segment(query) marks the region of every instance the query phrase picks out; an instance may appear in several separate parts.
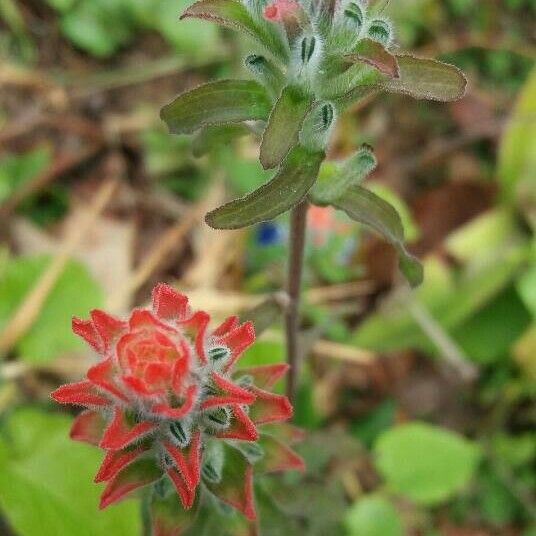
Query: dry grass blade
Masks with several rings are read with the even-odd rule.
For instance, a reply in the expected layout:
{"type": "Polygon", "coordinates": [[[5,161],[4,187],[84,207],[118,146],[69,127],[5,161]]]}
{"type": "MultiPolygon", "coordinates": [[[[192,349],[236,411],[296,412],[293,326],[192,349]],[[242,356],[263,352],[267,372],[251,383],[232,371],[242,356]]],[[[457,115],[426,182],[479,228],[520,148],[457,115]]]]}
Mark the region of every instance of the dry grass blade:
{"type": "Polygon", "coordinates": [[[67,262],[74,252],[81,240],[91,227],[95,220],[112,198],[118,184],[117,180],[110,180],[103,183],[93,198],[86,216],[77,227],[72,228],[65,237],[57,254],[32,288],[25,297],[14,314],[0,334],[0,355],[8,352],[16,343],[31,327],[38,316],[48,296],[64,269],[67,262]]]}

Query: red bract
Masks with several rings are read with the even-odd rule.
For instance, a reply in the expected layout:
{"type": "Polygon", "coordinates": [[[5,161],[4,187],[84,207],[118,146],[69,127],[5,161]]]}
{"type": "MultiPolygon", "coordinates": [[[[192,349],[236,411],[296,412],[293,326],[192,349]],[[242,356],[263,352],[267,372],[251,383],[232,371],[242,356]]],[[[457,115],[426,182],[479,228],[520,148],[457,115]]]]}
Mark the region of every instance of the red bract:
{"type": "Polygon", "coordinates": [[[297,1],[291,0],[276,0],[265,7],[263,12],[265,19],[273,21],[282,21],[289,17],[296,16],[303,10],[297,1]]]}
{"type": "Polygon", "coordinates": [[[269,425],[270,434],[263,434],[260,425],[288,420],[293,410],[286,397],[268,391],[287,370],[285,363],[236,370],[234,366],[241,353],[255,341],[253,323],[239,324],[238,317],[231,317],[213,330],[208,329],[210,317],[207,313],[190,311],[187,298],[166,284],[159,284],[154,288],[152,309],[135,309],[126,322],[100,311],[92,311],[90,320],[73,319],[73,331],[85,339],[103,358],[89,369],[85,380],[60,387],[51,395],[58,403],[79,405],[85,408],[73,422],[71,438],[100,446],[107,452],[94,481],[107,483],[101,498],[101,509],[143,486],[154,483],[152,512],[154,536],[176,536],[191,523],[191,514],[178,507],[180,501],[187,511],[193,506],[201,488],[240,511],[249,519],[255,519],[252,482],[254,472],[265,472],[303,468],[302,460],[280,439],[296,437],[297,432],[287,425],[269,425]]]}

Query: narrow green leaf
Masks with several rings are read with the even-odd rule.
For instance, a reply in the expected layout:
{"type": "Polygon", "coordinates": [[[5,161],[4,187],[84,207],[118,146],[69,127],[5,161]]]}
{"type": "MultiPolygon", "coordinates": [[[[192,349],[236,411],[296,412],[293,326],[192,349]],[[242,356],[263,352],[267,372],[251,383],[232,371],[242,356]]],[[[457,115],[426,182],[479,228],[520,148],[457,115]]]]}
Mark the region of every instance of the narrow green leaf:
{"type": "Polygon", "coordinates": [[[396,210],[387,202],[363,187],[355,186],[345,192],[345,194],[333,202],[334,206],[343,210],[353,219],[370,227],[385,237],[396,249],[399,255],[399,267],[412,286],[418,286],[423,280],[423,271],[419,261],[407,252],[404,245],[404,233],[402,223],[396,210]]]}
{"type": "Polygon", "coordinates": [[[260,149],[260,162],[266,170],[277,167],[285,157],[293,146],[298,143],[298,137],[304,120],[313,102],[313,97],[304,93],[301,89],[295,86],[287,86],[283,90],[270,115],[263,137],[260,149]]]}
{"type": "Polygon", "coordinates": [[[331,162],[323,164],[318,180],[311,191],[310,195],[313,201],[317,204],[328,204],[341,196],[350,187],[358,185],[376,166],[377,162],[372,150],[368,145],[362,145],[357,152],[347,159],[336,166],[331,162]]]}
{"type": "Polygon", "coordinates": [[[269,114],[271,103],[263,87],[255,81],[239,80],[223,80],[215,82],[207,83],[180,95],[176,99],[161,110],[161,118],[168,126],[171,132],[177,134],[189,134],[205,126],[228,123],[235,123],[248,120],[266,120],[269,114]]]}
{"type": "Polygon", "coordinates": [[[288,59],[288,50],[276,29],[270,23],[261,21],[257,22],[253,19],[243,4],[233,0],[200,0],[189,7],[180,18],[195,18],[213,21],[221,25],[244,33],[256,40],[279,59],[284,60],[288,59]]]}
{"type": "Polygon", "coordinates": [[[226,145],[240,137],[247,135],[251,132],[244,124],[225,124],[223,125],[214,125],[205,127],[197,133],[192,142],[192,152],[194,157],[198,158],[208,153],[216,147],[226,145]]]}
{"type": "Polygon", "coordinates": [[[211,227],[219,229],[237,229],[274,218],[298,204],[305,196],[317,178],[319,167],[325,155],[320,152],[312,153],[298,144],[291,150],[283,162],[280,169],[273,179],[253,192],[243,197],[233,201],[207,214],[206,221],[211,227]]]}
{"type": "Polygon", "coordinates": [[[519,183],[525,179],[533,183],[536,173],[536,69],[534,69],[522,89],[508,126],[505,131],[500,145],[498,165],[498,174],[502,196],[505,200],[512,201],[515,197],[519,183]]]}
{"type": "Polygon", "coordinates": [[[379,42],[367,38],[361,40],[352,52],[343,57],[351,63],[363,62],[374,67],[384,74],[392,78],[399,78],[400,72],[396,56],[392,54],[379,42]]]}
{"type": "Polygon", "coordinates": [[[381,86],[387,91],[406,94],[415,98],[433,100],[444,102],[457,100],[464,96],[467,84],[467,80],[462,71],[455,66],[431,59],[423,59],[404,54],[396,56],[400,71],[400,77],[386,80],[381,86]]]}

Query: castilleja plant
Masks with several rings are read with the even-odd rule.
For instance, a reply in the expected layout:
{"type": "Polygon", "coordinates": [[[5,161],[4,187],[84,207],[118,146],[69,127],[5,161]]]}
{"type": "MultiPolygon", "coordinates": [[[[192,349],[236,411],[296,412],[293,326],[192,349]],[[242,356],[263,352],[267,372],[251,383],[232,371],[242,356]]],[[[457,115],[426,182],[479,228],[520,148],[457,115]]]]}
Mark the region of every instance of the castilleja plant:
{"type": "Polygon", "coordinates": [[[202,492],[234,508],[251,521],[256,517],[253,489],[253,475],[289,469],[303,469],[303,461],[284,443],[299,439],[300,432],[284,422],[292,416],[292,408],[287,397],[269,392],[270,387],[288,370],[286,363],[239,369],[236,365],[242,352],[254,342],[255,334],[251,321],[239,325],[238,317],[230,317],[214,329],[209,329],[210,316],[204,311],[191,311],[186,297],[165,284],[159,284],[153,291],[152,308],[134,310],[126,322],[99,310],[92,311],[90,320],[73,319],[73,331],[86,340],[103,358],[88,370],[86,380],[59,387],[52,395],[56,402],[86,407],[76,418],[71,429],[71,438],[101,447],[107,452],[95,478],[95,482],[107,482],[99,505],[104,508],[140,488],[151,484],[151,523],[153,536],[178,536],[193,523],[202,492]]]}
{"type": "Polygon", "coordinates": [[[403,229],[398,213],[391,205],[362,186],[363,181],[377,164],[372,149],[367,146],[360,147],[356,153],[339,162],[325,161],[327,148],[338,117],[354,102],[382,91],[404,94],[416,98],[446,102],[461,98],[465,92],[466,80],[462,72],[455,67],[435,60],[418,58],[396,49],[392,24],[384,15],[388,0],[200,0],[189,7],[181,17],[205,19],[246,34],[257,48],[245,58],[244,65],[251,75],[245,80],[223,80],[207,83],[180,95],[163,109],[160,115],[174,134],[196,134],[193,151],[200,156],[214,146],[250,132],[261,137],[259,160],[265,169],[276,169],[273,178],[255,191],[210,212],[206,217],[207,224],[218,229],[235,229],[272,219],[292,209],[291,222],[288,289],[289,303],[286,312],[287,352],[291,370],[290,395],[296,380],[298,309],[307,205],[311,203],[321,206],[331,205],[383,235],[398,251],[400,269],[413,286],[422,280],[422,265],[405,250],[403,229]]]}

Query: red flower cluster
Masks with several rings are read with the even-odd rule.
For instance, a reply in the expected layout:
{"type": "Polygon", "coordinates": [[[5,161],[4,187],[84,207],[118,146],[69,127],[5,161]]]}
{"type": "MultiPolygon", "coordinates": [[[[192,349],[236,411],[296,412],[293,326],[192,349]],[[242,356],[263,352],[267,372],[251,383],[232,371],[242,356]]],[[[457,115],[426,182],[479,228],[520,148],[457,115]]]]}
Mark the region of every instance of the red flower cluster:
{"type": "Polygon", "coordinates": [[[154,288],[152,309],[135,309],[127,322],[97,310],[92,311],[90,320],[73,319],[73,331],[85,339],[102,357],[101,361],[89,369],[85,380],[59,387],[51,396],[59,403],[80,405],[86,408],[75,420],[71,430],[71,438],[100,446],[107,452],[94,481],[108,483],[101,497],[101,509],[117,501],[135,489],[155,482],[153,513],[154,536],[178,535],[186,522],[183,509],[170,515],[169,500],[170,488],[175,490],[187,511],[194,505],[200,486],[250,519],[255,519],[253,496],[253,471],[266,472],[303,467],[302,461],[281,439],[297,438],[297,432],[288,425],[279,424],[264,427],[270,433],[261,433],[257,426],[286,420],[292,415],[292,409],[288,398],[266,391],[287,371],[285,363],[234,370],[234,366],[241,353],[255,341],[253,323],[239,324],[238,317],[230,317],[212,331],[208,328],[210,317],[204,311],[191,312],[186,297],[164,283],[154,288]]]}

